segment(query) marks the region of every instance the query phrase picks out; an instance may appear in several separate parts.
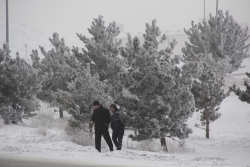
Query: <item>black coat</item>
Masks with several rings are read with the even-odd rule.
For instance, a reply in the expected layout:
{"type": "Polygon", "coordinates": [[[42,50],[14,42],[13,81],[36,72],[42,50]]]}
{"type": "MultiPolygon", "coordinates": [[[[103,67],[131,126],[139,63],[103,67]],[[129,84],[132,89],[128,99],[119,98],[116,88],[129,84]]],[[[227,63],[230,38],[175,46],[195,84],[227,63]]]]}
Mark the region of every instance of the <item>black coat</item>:
{"type": "Polygon", "coordinates": [[[103,107],[102,104],[99,109],[94,109],[91,120],[92,121],[95,123],[95,127],[108,127],[110,122],[110,113],[108,109],[103,107]]]}
{"type": "Polygon", "coordinates": [[[125,127],[125,126],[121,121],[119,115],[120,117],[120,114],[116,112],[112,114],[111,117],[111,129],[115,131],[116,130],[120,130],[120,129],[125,127]]]}

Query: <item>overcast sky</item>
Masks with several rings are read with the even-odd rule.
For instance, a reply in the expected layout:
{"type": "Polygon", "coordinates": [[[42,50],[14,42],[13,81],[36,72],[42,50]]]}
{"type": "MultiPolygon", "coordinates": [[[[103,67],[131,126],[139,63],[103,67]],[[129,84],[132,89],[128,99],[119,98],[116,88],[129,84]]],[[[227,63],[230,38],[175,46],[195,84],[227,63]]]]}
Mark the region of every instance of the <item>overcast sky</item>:
{"type": "MultiPolygon", "coordinates": [[[[36,29],[44,33],[48,38],[52,36],[53,32],[59,32],[60,37],[64,37],[67,45],[70,46],[83,46],[82,42],[77,38],[76,33],[80,33],[87,36],[90,36],[87,30],[91,25],[92,20],[100,15],[104,17],[106,25],[113,21],[124,24],[125,28],[125,32],[144,32],[145,28],[145,23],[150,23],[153,19],[157,19],[157,24],[161,30],[173,30],[186,28],[187,30],[190,26],[191,20],[193,20],[197,23],[199,18],[203,18],[204,14],[204,0],[9,0],[9,19],[14,22],[24,24],[29,27],[36,29]]],[[[250,0],[219,0],[219,9],[224,11],[228,10],[237,22],[245,22],[250,23],[250,0]]],[[[208,17],[210,12],[215,16],[216,8],[216,0],[206,0],[206,16],[208,17]]],[[[0,0],[0,18],[5,19],[5,4],[6,0],[0,0]]]]}

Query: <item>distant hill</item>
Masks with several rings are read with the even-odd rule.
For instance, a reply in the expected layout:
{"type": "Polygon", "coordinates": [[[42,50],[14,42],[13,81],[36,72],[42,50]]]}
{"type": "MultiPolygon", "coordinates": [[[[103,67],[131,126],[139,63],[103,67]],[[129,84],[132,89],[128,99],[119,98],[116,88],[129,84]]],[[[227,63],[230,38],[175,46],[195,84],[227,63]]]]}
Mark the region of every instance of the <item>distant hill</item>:
{"type": "MultiPolygon", "coordinates": [[[[16,57],[16,52],[19,52],[20,57],[25,59],[29,62],[31,61],[30,56],[31,52],[35,49],[39,51],[39,56],[42,57],[44,56],[40,53],[39,45],[43,46],[46,50],[50,48],[51,48],[51,44],[49,40],[49,37],[47,37],[41,32],[32,28],[26,27],[26,25],[14,23],[15,22],[10,21],[9,24],[9,44],[11,52],[11,55],[13,58],[16,57]]],[[[0,48],[2,48],[4,43],[6,43],[6,22],[5,20],[0,18],[0,48]]]]}

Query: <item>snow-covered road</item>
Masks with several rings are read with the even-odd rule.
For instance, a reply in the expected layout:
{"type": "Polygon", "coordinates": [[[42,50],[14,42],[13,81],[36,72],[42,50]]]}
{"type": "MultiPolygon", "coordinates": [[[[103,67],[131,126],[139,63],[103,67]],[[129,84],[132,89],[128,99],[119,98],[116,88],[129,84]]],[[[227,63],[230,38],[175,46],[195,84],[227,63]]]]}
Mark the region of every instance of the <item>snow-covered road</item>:
{"type": "MultiPolygon", "coordinates": [[[[104,164],[96,162],[92,162],[76,161],[70,160],[72,161],[67,161],[60,159],[47,159],[43,158],[39,159],[37,158],[29,158],[21,156],[14,155],[8,156],[5,154],[0,154],[0,167],[127,167],[126,165],[118,164],[114,165],[110,164],[104,164]]],[[[143,166],[133,165],[135,166],[130,166],[133,167],[141,167],[143,166]]]]}

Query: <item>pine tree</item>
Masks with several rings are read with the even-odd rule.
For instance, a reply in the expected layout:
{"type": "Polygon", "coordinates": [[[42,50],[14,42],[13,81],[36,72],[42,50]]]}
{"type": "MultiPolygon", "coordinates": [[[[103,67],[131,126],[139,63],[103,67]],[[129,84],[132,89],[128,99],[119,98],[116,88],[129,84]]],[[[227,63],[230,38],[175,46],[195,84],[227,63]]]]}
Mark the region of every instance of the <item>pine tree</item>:
{"type": "Polygon", "coordinates": [[[31,58],[33,61],[33,67],[39,70],[39,75],[44,77],[44,79],[42,85],[42,90],[39,94],[38,97],[42,100],[49,102],[53,102],[55,101],[54,96],[55,92],[59,89],[63,90],[67,90],[67,82],[71,82],[72,81],[77,77],[76,74],[77,71],[81,71],[84,67],[81,62],[78,61],[76,57],[72,54],[70,53],[70,49],[66,46],[63,38],[59,40],[59,36],[57,33],[53,33],[53,38],[49,38],[54,48],[51,49],[51,51],[46,52],[44,48],[40,46],[41,51],[44,56],[44,57],[40,62],[40,58],[37,51],[35,50],[32,51],[31,58]]]}
{"type": "Polygon", "coordinates": [[[117,77],[118,73],[124,70],[126,66],[125,62],[118,56],[119,52],[119,47],[121,43],[121,40],[117,41],[116,37],[119,35],[120,31],[115,22],[111,23],[106,27],[102,15],[97,18],[93,20],[91,28],[87,29],[92,36],[92,38],[88,38],[80,34],[77,34],[81,41],[85,44],[85,48],[82,49],[84,53],[79,53],[79,48],[73,48],[73,51],[77,58],[86,62],[91,64],[90,65],[92,75],[95,75],[95,73],[98,73],[101,81],[108,80],[107,84],[110,84],[112,92],[111,93],[113,98],[120,92],[122,88],[117,77]]]}
{"type": "Polygon", "coordinates": [[[192,131],[189,127],[188,129],[186,122],[189,116],[191,116],[195,109],[194,104],[194,99],[191,93],[190,88],[192,82],[189,75],[185,76],[185,77],[181,75],[181,69],[176,66],[178,59],[177,57],[171,58],[176,41],[171,42],[170,47],[163,50],[158,51],[158,45],[167,38],[164,34],[162,37],[159,29],[156,25],[156,20],[152,20],[152,25],[146,23],[146,33],[143,35],[145,40],[143,46],[140,46],[140,42],[136,36],[132,41],[130,34],[128,37],[127,47],[120,47],[121,55],[127,60],[129,67],[127,71],[119,74],[120,79],[125,87],[116,102],[122,107],[126,109],[125,111],[131,118],[129,125],[135,129],[137,133],[135,136],[130,136],[135,140],[144,140],[154,138],[160,138],[162,146],[166,146],[165,136],[177,137],[181,139],[187,138],[192,131]]]}
{"type": "Polygon", "coordinates": [[[234,20],[232,16],[229,16],[229,12],[227,10],[225,18],[221,10],[215,17],[210,16],[208,22],[204,21],[195,26],[192,21],[192,27],[188,30],[183,29],[189,37],[189,42],[191,43],[186,42],[186,46],[183,50],[184,56],[184,62],[186,63],[182,68],[185,73],[191,75],[195,81],[193,82],[192,92],[194,95],[196,104],[196,108],[202,112],[201,119],[202,125],[206,125],[206,137],[209,138],[209,123],[214,121],[220,117],[220,114],[216,112],[219,110],[219,106],[222,101],[229,93],[222,90],[225,74],[233,72],[239,68],[244,58],[246,58],[249,45],[245,43],[249,37],[247,34],[248,28],[244,31],[234,20]]]}
{"type": "Polygon", "coordinates": [[[222,11],[219,11],[217,15],[215,16],[210,15],[209,21],[202,20],[204,21],[196,26],[192,20],[192,27],[188,30],[183,29],[188,36],[190,43],[186,42],[186,46],[187,47],[183,48],[184,58],[185,61],[195,61],[196,55],[201,53],[205,53],[205,51],[213,57],[217,61],[222,61],[220,60],[225,59],[231,64],[231,68],[229,72],[233,72],[239,68],[244,58],[248,56],[247,54],[250,44],[246,44],[246,42],[249,38],[248,32],[248,28],[242,29],[238,23],[234,20],[232,16],[230,16],[227,10],[225,17],[222,11]]]}
{"type": "MultiPolygon", "coordinates": [[[[206,138],[209,138],[209,124],[213,122],[218,119],[222,115],[218,111],[220,107],[219,106],[225,97],[229,96],[229,92],[225,92],[222,88],[224,85],[224,78],[225,74],[232,68],[228,61],[225,60],[217,61],[209,54],[205,53],[206,54],[200,54],[196,55],[196,59],[194,62],[190,61],[183,65],[182,69],[185,75],[191,75],[194,80],[191,91],[194,96],[196,109],[201,112],[201,125],[203,126],[205,125],[206,134],[206,138]]],[[[195,127],[200,127],[197,123],[195,127]]]]}
{"type": "Polygon", "coordinates": [[[39,98],[48,102],[55,103],[60,106],[60,110],[66,110],[72,117],[69,121],[69,126],[76,128],[85,128],[87,123],[89,123],[89,118],[91,111],[91,107],[94,100],[100,100],[104,105],[111,104],[112,99],[109,95],[110,88],[107,85],[107,81],[100,81],[100,78],[98,74],[92,75],[91,73],[89,60],[87,59],[83,60],[84,56],[80,53],[74,48],[71,53],[69,48],[65,44],[64,39],[59,39],[59,35],[55,32],[52,39],[49,39],[54,47],[51,51],[46,52],[42,46],[40,48],[45,58],[40,61],[37,51],[33,51],[31,57],[33,61],[33,66],[39,70],[39,75],[44,76],[45,78],[42,85],[42,91],[44,91],[39,94],[39,98]]]}
{"type": "Polygon", "coordinates": [[[43,78],[38,75],[38,71],[33,68],[32,66],[25,62],[25,60],[20,58],[17,52],[16,59],[10,58],[10,52],[7,45],[4,45],[3,49],[0,49],[0,114],[3,118],[6,124],[11,122],[16,123],[20,120],[22,123],[22,118],[27,118],[33,115],[33,111],[39,107],[39,104],[36,97],[37,94],[40,90],[41,86],[41,82],[43,78]]]}
{"type": "Polygon", "coordinates": [[[101,104],[105,106],[109,106],[112,102],[112,98],[109,93],[109,86],[108,86],[106,81],[100,81],[100,78],[98,74],[92,75],[90,71],[90,66],[91,65],[87,64],[87,68],[80,72],[75,80],[72,81],[67,83],[67,91],[61,90],[59,90],[56,94],[56,98],[63,108],[68,111],[68,113],[72,115],[73,119],[69,120],[70,126],[76,128],[81,128],[88,132],[86,128],[88,123],[90,122],[90,117],[92,109],[93,111],[92,104],[94,100],[99,100],[101,104]]]}

